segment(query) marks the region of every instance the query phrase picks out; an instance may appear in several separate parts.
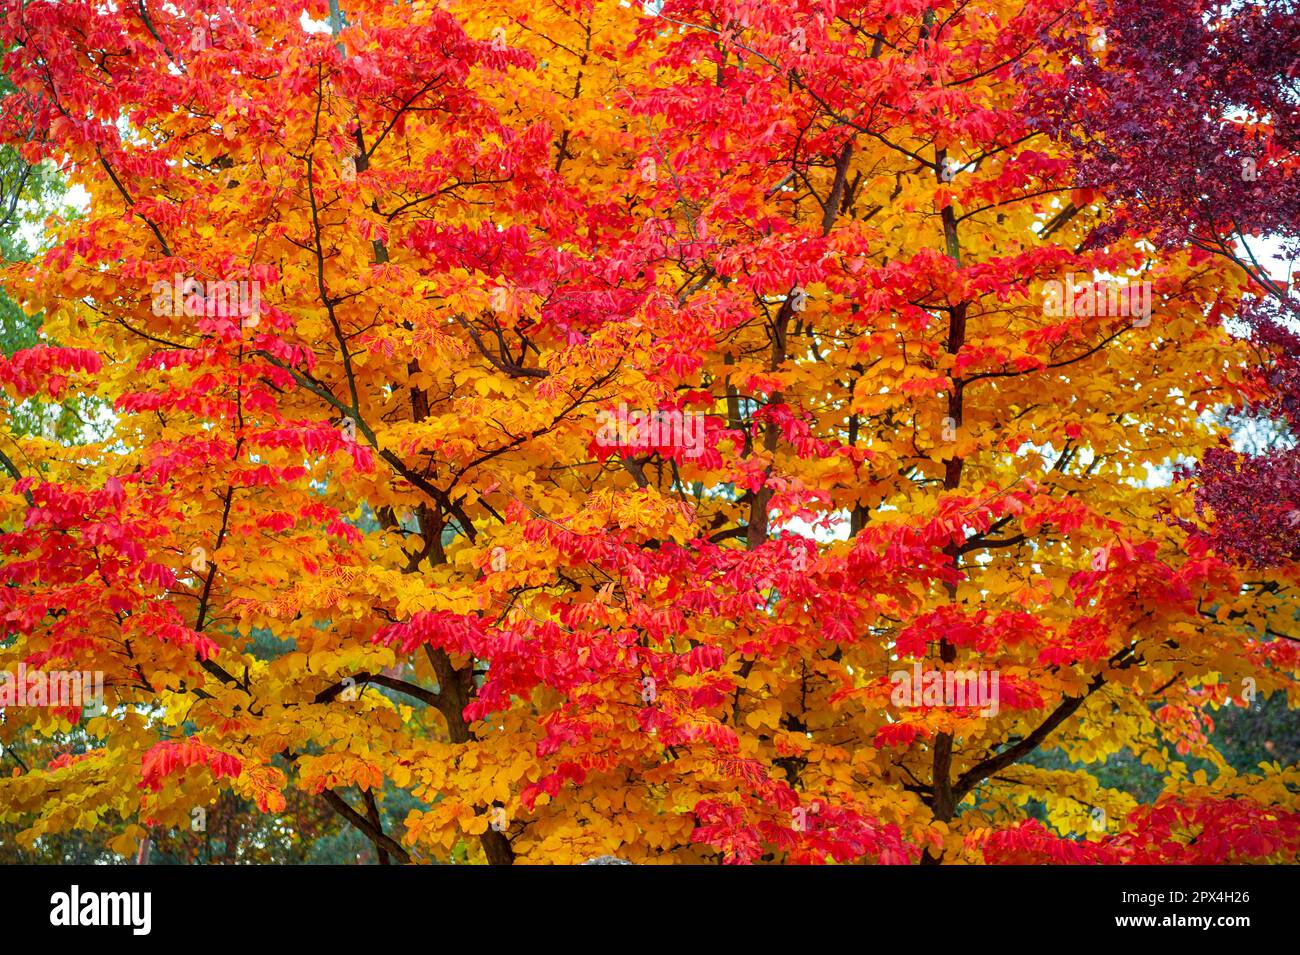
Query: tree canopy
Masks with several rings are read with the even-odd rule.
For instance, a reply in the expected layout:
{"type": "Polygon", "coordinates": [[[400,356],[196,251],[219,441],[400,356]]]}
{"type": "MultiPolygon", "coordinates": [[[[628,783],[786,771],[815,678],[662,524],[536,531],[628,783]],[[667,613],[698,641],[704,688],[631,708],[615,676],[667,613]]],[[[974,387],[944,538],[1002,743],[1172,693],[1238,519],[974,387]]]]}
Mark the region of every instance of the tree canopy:
{"type": "Polygon", "coordinates": [[[1295,862],[1300,845],[1296,762],[1263,751],[1248,772],[1224,757],[1212,734],[1220,714],[1272,698],[1297,707],[1296,502],[1268,468],[1297,470],[1286,447],[1247,460],[1225,445],[1231,414],[1296,415],[1292,294],[1237,243],[1295,227],[1296,28],[1293,5],[1042,0],[684,0],[543,2],[191,0],[105,5],[84,0],[5,0],[0,32],[10,83],[0,133],[26,163],[52,165],[90,197],[81,216],[50,220],[49,251],[6,269],[4,289],[40,322],[39,339],[0,362],[8,402],[0,492],[0,669],[102,672],[105,707],[3,705],[0,822],[18,824],[23,844],[107,826],[121,855],[237,800],[271,817],[322,805],[392,862],[573,863],[609,853],[633,862],[1295,862]],[[15,427],[17,409],[72,398],[97,402],[104,430],[75,436],[15,427]],[[1105,780],[1111,758],[1131,758],[1162,777],[1149,801],[1105,780]],[[1220,140],[1185,141],[1203,121],[1220,140]]]}

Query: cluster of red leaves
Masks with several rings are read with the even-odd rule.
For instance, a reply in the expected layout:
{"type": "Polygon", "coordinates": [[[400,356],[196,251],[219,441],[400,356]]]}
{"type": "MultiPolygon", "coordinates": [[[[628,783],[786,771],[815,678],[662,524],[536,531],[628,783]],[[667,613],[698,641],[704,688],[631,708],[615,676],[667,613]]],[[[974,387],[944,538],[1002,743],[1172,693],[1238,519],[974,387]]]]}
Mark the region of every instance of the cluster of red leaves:
{"type": "Polygon", "coordinates": [[[156,744],[145,753],[142,759],[140,787],[155,792],[161,790],[167,778],[179,771],[192,766],[206,766],[216,778],[226,777],[235,778],[239,776],[242,768],[239,759],[204,744],[193,736],[180,741],[167,741],[156,744]]]}
{"type": "Polygon", "coordinates": [[[1292,859],[1300,849],[1300,813],[1284,811],[1241,799],[1212,799],[1184,802],[1169,800],[1134,810],[1128,817],[1125,832],[1092,841],[1071,839],[1055,835],[1034,819],[1015,827],[971,838],[991,864],[1168,864],[1213,865],[1292,859]]]}
{"type": "Polygon", "coordinates": [[[102,357],[92,350],[64,348],[42,345],[17,351],[10,357],[0,356],[0,383],[21,399],[30,397],[44,390],[51,398],[60,398],[68,383],[68,374],[78,372],[93,375],[102,369],[102,357]]]}

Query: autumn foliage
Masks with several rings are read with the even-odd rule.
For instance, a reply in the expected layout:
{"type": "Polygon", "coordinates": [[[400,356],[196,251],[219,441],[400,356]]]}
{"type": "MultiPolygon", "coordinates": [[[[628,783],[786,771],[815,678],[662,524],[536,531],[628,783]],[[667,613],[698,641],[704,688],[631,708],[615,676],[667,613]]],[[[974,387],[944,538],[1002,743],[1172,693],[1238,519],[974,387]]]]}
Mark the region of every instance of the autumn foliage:
{"type": "MultiPolygon", "coordinates": [[[[1270,344],[1229,327],[1260,291],[1238,261],[1170,235],[1169,203],[1141,215],[1136,146],[1105,176],[1096,143],[1124,144],[1069,109],[1106,108],[1125,35],[1110,5],[1048,0],[669,0],[665,3],[345,0],[334,33],[327,4],[284,2],[4,0],[0,34],[13,84],[0,131],[32,161],[53,161],[89,196],[83,217],[52,221],[49,252],[4,274],[4,287],[42,322],[42,343],[0,362],[0,384],[15,401],[93,396],[106,432],[75,443],[6,432],[0,499],[0,666],[103,671],[107,711],[6,706],[0,740],[26,757],[2,764],[0,821],[22,820],[24,837],[111,825],[121,854],[231,793],[272,815],[310,795],[364,833],[388,861],[474,860],[566,864],[606,853],[643,863],[1296,861],[1300,768],[1261,757],[1250,776],[1232,768],[1211,742],[1216,712],[1280,693],[1298,705],[1294,552],[1264,545],[1253,563],[1214,536],[1214,491],[1194,466],[1227,434],[1221,411],[1268,406],[1270,344]],[[894,676],[918,671],[996,673],[995,707],[930,697],[898,706],[894,676]],[[1155,803],[1099,782],[1093,770],[1125,752],[1164,777],[1155,803]],[[1107,283],[1146,289],[1150,309],[1115,311],[1107,283]],[[1046,289],[1071,290],[1070,302],[1044,307],[1046,289]]],[[[1295,155],[1273,148],[1258,163],[1278,191],[1294,188],[1295,155]]]]}

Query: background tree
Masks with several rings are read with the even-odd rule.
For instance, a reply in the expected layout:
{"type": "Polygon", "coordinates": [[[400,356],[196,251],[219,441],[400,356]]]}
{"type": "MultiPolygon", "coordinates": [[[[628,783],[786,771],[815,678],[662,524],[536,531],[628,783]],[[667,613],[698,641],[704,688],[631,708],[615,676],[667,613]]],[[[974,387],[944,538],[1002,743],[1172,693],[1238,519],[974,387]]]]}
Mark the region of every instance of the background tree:
{"type": "MultiPolygon", "coordinates": [[[[1079,186],[1094,187],[1117,205],[1117,214],[1088,239],[1096,243],[1126,230],[1146,233],[1160,249],[1187,249],[1229,260],[1247,283],[1247,298],[1238,309],[1225,310],[1219,302],[1207,317],[1214,322],[1229,319],[1245,329],[1258,349],[1252,360],[1261,394],[1248,409],[1259,421],[1279,424],[1283,434],[1294,427],[1300,406],[1297,390],[1300,341],[1295,336],[1300,304],[1285,265],[1300,260],[1300,177],[1300,9],[1293,0],[1235,3],[1213,1],[1140,3],[1130,0],[1102,2],[1086,50],[1079,39],[1058,38],[1056,48],[1075,53],[1068,71],[1037,86],[1044,124],[1079,148],[1084,158],[1075,177],[1079,186]]],[[[1200,473],[1197,509],[1217,547],[1248,563],[1273,565],[1300,557],[1300,461],[1290,440],[1273,439],[1265,454],[1249,454],[1225,445],[1208,453],[1200,473]]]]}

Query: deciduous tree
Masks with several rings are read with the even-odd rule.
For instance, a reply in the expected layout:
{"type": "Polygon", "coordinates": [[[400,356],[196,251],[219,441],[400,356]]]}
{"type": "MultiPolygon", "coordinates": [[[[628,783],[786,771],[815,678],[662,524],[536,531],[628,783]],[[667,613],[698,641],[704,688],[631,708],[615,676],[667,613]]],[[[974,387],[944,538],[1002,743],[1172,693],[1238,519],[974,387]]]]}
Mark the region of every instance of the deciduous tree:
{"type": "Polygon", "coordinates": [[[259,2],[6,3],[6,67],[24,97],[3,123],[30,159],[52,158],[91,198],[44,259],[7,276],[50,340],[0,365],[0,381],[15,398],[82,393],[112,402],[113,436],[75,445],[12,435],[19,475],[3,488],[3,663],[105,672],[109,713],[6,707],[0,734],[40,757],[0,783],[0,817],[26,821],[24,839],[122,817],[124,853],[146,828],[180,827],[225,789],[277,814],[291,792],[316,796],[371,840],[381,861],[428,861],[464,851],[489,862],[576,862],[607,853],[636,862],[1276,861],[1296,858],[1295,766],[1237,775],[1206,740],[1215,709],[1295,689],[1294,566],[1273,567],[1264,585],[1193,528],[1195,501],[1170,472],[1220,440],[1206,412],[1260,399],[1250,346],[1208,318],[1233,313],[1249,287],[1237,263],[1163,243],[1100,183],[1080,186],[1090,154],[1036,110],[1042,88],[1065,87],[1099,20],[1088,6],[1056,0],[816,0],[787,5],[723,0],[471,4],[350,0],[333,17],[323,3],[259,2]],[[1099,785],[1087,768],[1126,748],[1168,776],[1154,806],[1099,785]],[[995,697],[952,701],[927,678],[901,703],[900,682],[957,672],[994,677],[995,697]],[[54,759],[59,736],[80,720],[95,745],[54,759]],[[1025,761],[1045,746],[1064,751],[1075,768],[1049,771],[1025,761]],[[385,808],[398,790],[417,802],[395,827],[385,808]],[[1186,755],[1209,759],[1218,773],[1188,772],[1186,755]]]}

